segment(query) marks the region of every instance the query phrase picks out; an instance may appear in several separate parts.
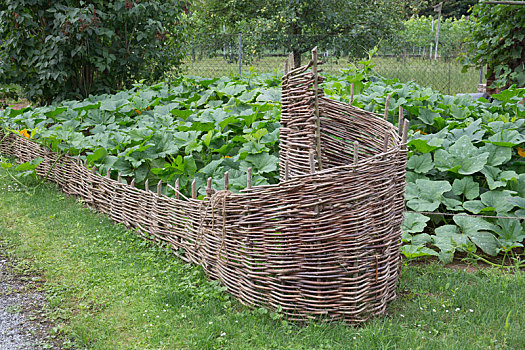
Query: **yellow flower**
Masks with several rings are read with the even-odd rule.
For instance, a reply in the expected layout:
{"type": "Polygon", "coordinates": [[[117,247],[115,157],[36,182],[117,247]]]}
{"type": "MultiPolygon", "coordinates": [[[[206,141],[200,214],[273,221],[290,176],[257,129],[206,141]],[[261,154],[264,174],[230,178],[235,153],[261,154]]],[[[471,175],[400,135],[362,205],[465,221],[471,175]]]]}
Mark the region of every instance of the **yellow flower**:
{"type": "Polygon", "coordinates": [[[229,159],[233,158],[229,156],[224,156],[224,158],[231,158],[229,159]]]}
{"type": "Polygon", "coordinates": [[[142,112],[138,109],[135,109],[136,113],[139,115],[141,115],[142,112]]]}
{"type": "Polygon", "coordinates": [[[521,148],[517,148],[518,152],[518,153],[521,157],[525,157],[525,149],[521,148]]]}
{"type": "Polygon", "coordinates": [[[20,135],[26,137],[28,140],[30,137],[30,136],[26,129],[24,129],[20,131],[20,135]]]}

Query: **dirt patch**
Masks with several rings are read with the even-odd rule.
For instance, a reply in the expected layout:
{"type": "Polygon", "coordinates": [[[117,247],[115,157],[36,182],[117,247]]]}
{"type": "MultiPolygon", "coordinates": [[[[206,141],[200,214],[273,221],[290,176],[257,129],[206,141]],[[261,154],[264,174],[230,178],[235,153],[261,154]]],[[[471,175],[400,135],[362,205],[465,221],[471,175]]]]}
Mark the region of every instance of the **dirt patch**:
{"type": "Polygon", "coordinates": [[[64,349],[62,341],[52,334],[52,324],[45,318],[45,308],[46,302],[45,295],[42,289],[43,281],[41,276],[22,268],[2,253],[4,247],[0,246],[0,349],[5,350],[26,349],[30,350],[39,349],[64,349]]]}

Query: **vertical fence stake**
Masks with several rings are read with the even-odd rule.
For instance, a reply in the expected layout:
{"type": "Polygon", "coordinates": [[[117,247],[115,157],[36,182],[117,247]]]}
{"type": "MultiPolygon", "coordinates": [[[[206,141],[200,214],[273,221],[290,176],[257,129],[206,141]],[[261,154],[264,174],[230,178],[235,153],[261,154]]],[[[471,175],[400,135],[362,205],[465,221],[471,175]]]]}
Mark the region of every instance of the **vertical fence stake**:
{"type": "Polygon", "coordinates": [[[118,174],[118,180],[117,178],[118,183],[121,183],[122,179],[122,174],[120,171],[118,174]]]}
{"type": "Polygon", "coordinates": [[[145,187],[145,191],[149,191],[149,181],[147,178],[145,181],[145,185],[144,185],[145,187]]]}
{"type": "Polygon", "coordinates": [[[390,93],[386,98],[385,103],[384,119],[387,120],[388,116],[389,108],[389,104],[391,97],[390,93]]]}
{"type": "Polygon", "coordinates": [[[385,135],[383,147],[383,151],[385,154],[388,150],[388,144],[390,140],[390,135],[387,131],[387,133],[385,133],[385,135]]]}
{"type": "Polygon", "coordinates": [[[158,184],[157,185],[157,196],[160,196],[162,193],[162,180],[159,180],[158,184]]]}
{"type": "Polygon", "coordinates": [[[407,149],[407,137],[409,125],[409,121],[405,119],[404,124],[402,138],[402,149],[407,149]]]}
{"type": "Polygon", "coordinates": [[[206,196],[209,198],[211,198],[212,194],[212,177],[209,177],[207,180],[206,196]]]}
{"type": "Polygon", "coordinates": [[[175,184],[175,197],[178,201],[179,197],[179,193],[180,189],[179,191],[180,186],[179,182],[179,178],[177,178],[175,184]]]}
{"type": "Polygon", "coordinates": [[[197,197],[196,183],[196,179],[193,179],[192,184],[191,182],[191,187],[192,199],[196,199],[197,197]]]}
{"type": "Polygon", "coordinates": [[[240,78],[242,75],[242,34],[243,33],[239,32],[238,37],[238,72],[240,78]]]}
{"type": "Polygon", "coordinates": [[[224,189],[227,190],[229,189],[229,173],[227,170],[224,174],[224,189]]]}
{"type": "Polygon", "coordinates": [[[350,88],[351,92],[350,97],[350,105],[353,105],[354,95],[354,83],[351,83],[350,88]]]}
{"type": "Polygon", "coordinates": [[[247,170],[247,188],[251,188],[252,186],[252,167],[249,167],[247,170]]]}
{"type": "Polygon", "coordinates": [[[399,106],[398,117],[398,135],[402,136],[403,122],[403,110],[402,106],[399,106]]]}
{"type": "Polygon", "coordinates": [[[319,102],[318,95],[318,51],[316,46],[312,51],[312,56],[313,66],[312,66],[314,78],[313,87],[315,100],[314,101],[315,104],[314,108],[315,108],[314,112],[316,117],[316,129],[315,133],[316,141],[316,148],[318,164],[319,170],[321,171],[323,167],[322,164],[321,148],[320,123],[319,102]]]}
{"type": "Polygon", "coordinates": [[[108,177],[108,180],[111,176],[111,170],[109,167],[106,174],[107,179],[108,177]]]}

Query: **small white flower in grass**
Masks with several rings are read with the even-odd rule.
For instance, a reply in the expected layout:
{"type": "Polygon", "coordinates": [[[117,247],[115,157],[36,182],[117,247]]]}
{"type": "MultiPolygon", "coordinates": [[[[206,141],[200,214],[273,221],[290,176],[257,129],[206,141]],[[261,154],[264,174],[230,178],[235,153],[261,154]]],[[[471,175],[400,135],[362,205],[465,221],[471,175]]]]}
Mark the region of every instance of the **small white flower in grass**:
{"type": "Polygon", "coordinates": [[[432,309],[433,312],[436,312],[436,309],[432,309]]]}
{"type": "Polygon", "coordinates": [[[235,323],[238,323],[238,320],[235,320],[235,323]]]}
{"type": "Polygon", "coordinates": [[[186,318],[185,314],[181,314],[182,319],[183,318],[186,318]]]}
{"type": "Polygon", "coordinates": [[[450,311],[447,309],[446,312],[447,313],[450,311]]]}
{"type": "Polygon", "coordinates": [[[419,306],[420,310],[424,310],[422,309],[424,308],[420,307],[419,306]]]}
{"type": "Polygon", "coordinates": [[[147,310],[143,311],[146,313],[147,313],[147,310]]]}
{"type": "Polygon", "coordinates": [[[446,305],[442,304],[442,307],[445,308],[445,306],[446,305]]]}
{"type": "Polygon", "coordinates": [[[404,318],[405,316],[402,314],[400,314],[400,317],[404,318]]]}
{"type": "Polygon", "coordinates": [[[164,308],[163,312],[167,312],[166,308],[165,310],[164,308]]]}
{"type": "Polygon", "coordinates": [[[419,327],[421,327],[421,324],[416,325],[419,327]]]}
{"type": "Polygon", "coordinates": [[[354,335],[353,339],[356,340],[357,339],[354,335]]]}
{"type": "Polygon", "coordinates": [[[226,336],[226,332],[223,332],[219,335],[222,337],[226,336]]]}
{"type": "Polygon", "coordinates": [[[150,324],[150,327],[154,326],[152,325],[154,324],[150,324]]]}
{"type": "Polygon", "coordinates": [[[159,318],[161,316],[157,315],[156,318],[159,318]]]}
{"type": "Polygon", "coordinates": [[[456,312],[460,311],[460,308],[456,308],[455,310],[456,312]]]}
{"type": "Polygon", "coordinates": [[[145,314],[142,315],[145,316],[145,314]]]}
{"type": "Polygon", "coordinates": [[[431,331],[427,332],[430,334],[431,334],[431,331]]]}
{"type": "Polygon", "coordinates": [[[170,306],[168,305],[170,304],[166,304],[166,307],[170,306]]]}
{"type": "Polygon", "coordinates": [[[211,321],[209,321],[209,325],[213,324],[213,322],[211,321]]]}
{"type": "Polygon", "coordinates": [[[471,312],[475,311],[473,309],[469,309],[469,312],[473,313],[471,312]]]}

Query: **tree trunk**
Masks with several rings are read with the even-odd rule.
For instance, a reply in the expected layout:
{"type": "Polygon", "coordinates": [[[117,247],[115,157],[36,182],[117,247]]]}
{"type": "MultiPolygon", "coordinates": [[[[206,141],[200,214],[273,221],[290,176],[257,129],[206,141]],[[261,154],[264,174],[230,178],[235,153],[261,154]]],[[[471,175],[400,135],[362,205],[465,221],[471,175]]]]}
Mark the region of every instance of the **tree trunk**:
{"type": "Polygon", "coordinates": [[[293,53],[294,63],[294,68],[297,68],[301,66],[301,54],[299,50],[295,49],[291,52],[293,53]]]}

